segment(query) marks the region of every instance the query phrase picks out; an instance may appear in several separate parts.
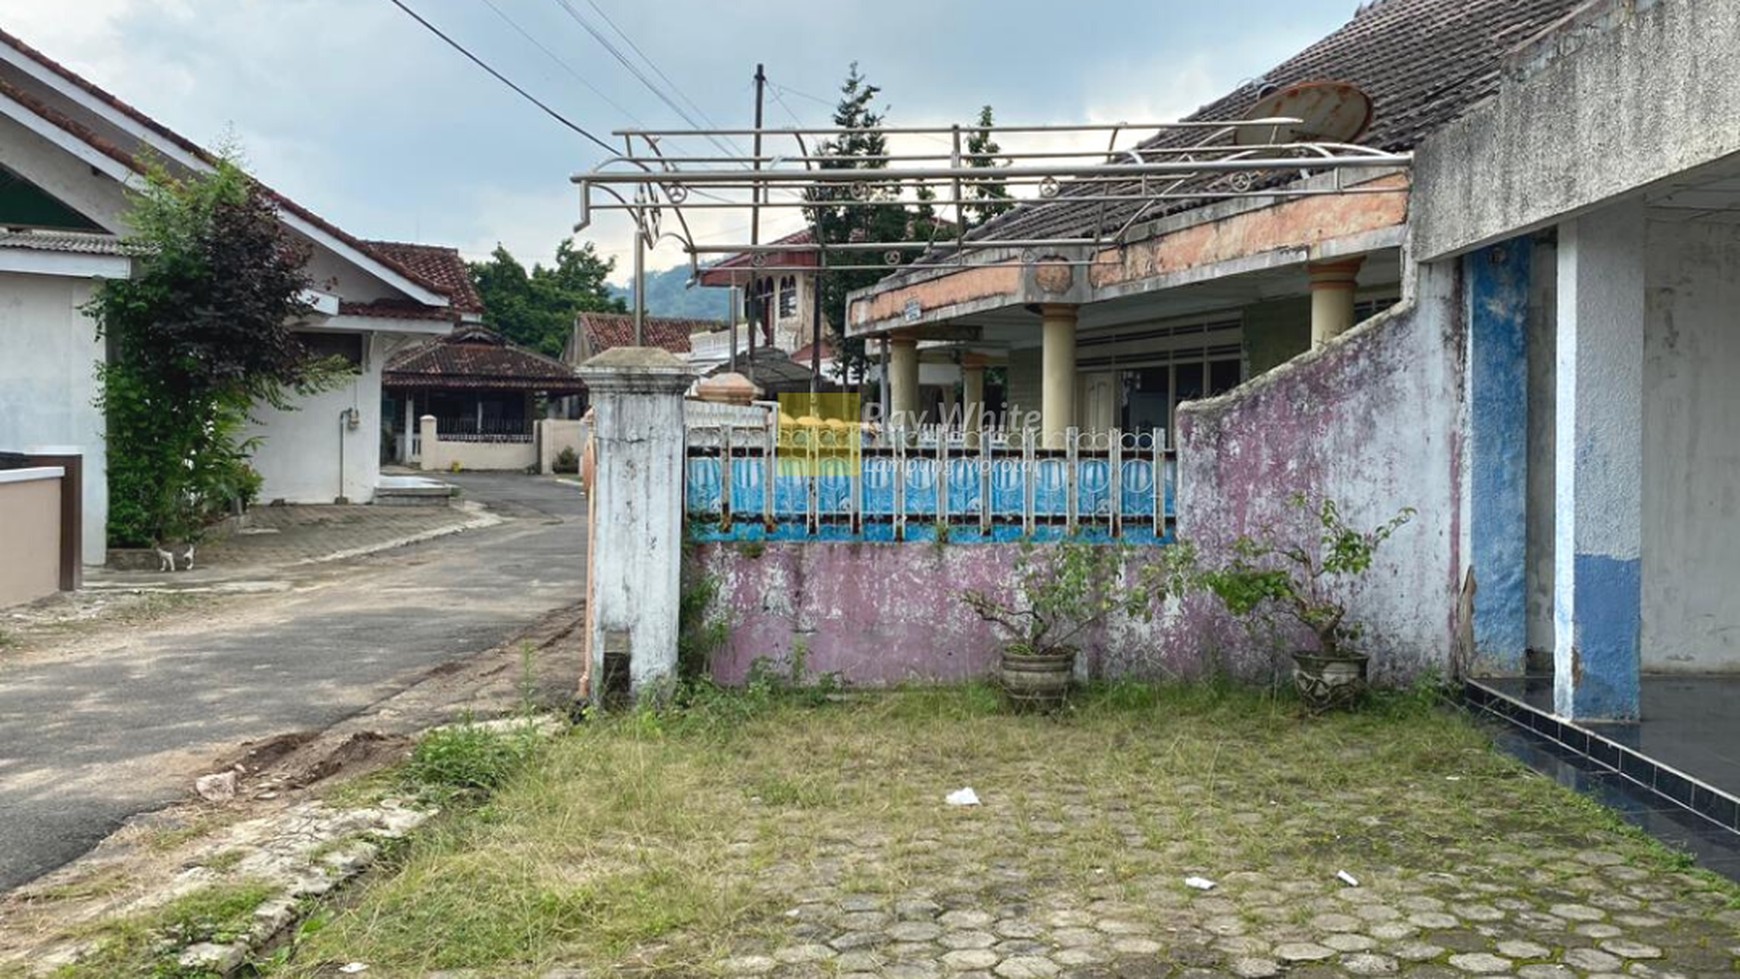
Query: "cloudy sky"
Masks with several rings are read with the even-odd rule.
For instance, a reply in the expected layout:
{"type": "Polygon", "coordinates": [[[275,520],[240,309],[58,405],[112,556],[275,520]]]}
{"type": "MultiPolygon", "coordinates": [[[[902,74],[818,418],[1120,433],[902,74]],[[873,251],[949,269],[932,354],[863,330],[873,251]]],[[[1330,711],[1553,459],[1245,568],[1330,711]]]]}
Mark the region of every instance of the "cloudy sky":
{"type": "MultiPolygon", "coordinates": [[[[623,125],[680,126],[683,120],[585,31],[582,18],[636,60],[612,22],[701,114],[724,127],[749,124],[754,63],[764,61],[771,82],[768,125],[823,125],[850,61],[881,87],[890,125],[967,122],[983,103],[993,104],[1002,123],[1174,119],[1262,71],[1353,16],[1356,0],[810,0],[404,0],[407,4],[570,119],[601,135],[623,125]]],[[[467,62],[386,0],[0,0],[0,25],[190,138],[210,145],[232,135],[261,179],[357,235],[450,244],[479,257],[500,242],[526,260],[548,257],[577,217],[570,174],[596,164],[602,153],[467,62]]],[[[605,253],[622,256],[630,236],[615,220],[587,231],[605,253]]],[[[700,229],[704,240],[742,241],[743,217],[723,214],[700,229]]],[[[653,268],[679,264],[683,257],[668,243],[650,257],[653,268]]],[[[641,62],[640,72],[663,87],[665,79],[641,62]]]]}

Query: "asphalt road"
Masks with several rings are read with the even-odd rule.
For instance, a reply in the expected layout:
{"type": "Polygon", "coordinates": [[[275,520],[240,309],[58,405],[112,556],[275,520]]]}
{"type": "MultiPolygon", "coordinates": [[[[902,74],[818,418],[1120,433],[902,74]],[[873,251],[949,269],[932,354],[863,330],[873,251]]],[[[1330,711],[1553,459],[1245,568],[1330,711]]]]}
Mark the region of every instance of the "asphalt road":
{"type": "Polygon", "coordinates": [[[223,602],[207,617],[183,616],[161,626],[102,636],[69,655],[26,660],[0,669],[0,891],[8,890],[83,854],[132,816],[181,798],[211,758],[246,740],[327,727],[412,684],[432,668],[490,648],[546,613],[580,598],[585,565],[582,497],[575,486],[519,475],[467,474],[451,477],[468,496],[513,519],[499,525],[324,567],[313,580],[299,575],[293,590],[223,602]]]}

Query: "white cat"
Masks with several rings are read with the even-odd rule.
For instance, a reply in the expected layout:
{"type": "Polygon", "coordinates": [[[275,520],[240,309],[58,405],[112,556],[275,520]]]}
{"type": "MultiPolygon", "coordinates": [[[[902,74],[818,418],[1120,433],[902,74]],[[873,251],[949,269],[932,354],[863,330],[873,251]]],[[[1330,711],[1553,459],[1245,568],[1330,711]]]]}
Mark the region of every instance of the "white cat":
{"type": "MultiPolygon", "coordinates": [[[[155,548],[160,563],[159,572],[172,572],[177,570],[175,549],[182,545],[158,543],[155,548]]],[[[192,570],[193,566],[196,545],[188,542],[185,546],[185,551],[180,558],[185,561],[185,566],[182,570],[192,570]]]]}

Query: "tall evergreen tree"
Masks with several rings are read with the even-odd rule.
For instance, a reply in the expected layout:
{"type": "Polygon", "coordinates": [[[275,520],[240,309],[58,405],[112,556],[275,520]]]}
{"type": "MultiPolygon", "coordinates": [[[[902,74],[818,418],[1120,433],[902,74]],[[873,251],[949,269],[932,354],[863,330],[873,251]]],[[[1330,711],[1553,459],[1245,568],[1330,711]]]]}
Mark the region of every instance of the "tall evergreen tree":
{"type": "MultiPolygon", "coordinates": [[[[965,205],[962,209],[963,220],[969,228],[979,226],[1014,206],[1002,175],[992,175],[980,180],[971,181],[964,188],[967,197],[977,199],[981,203],[965,205]]],[[[1001,150],[991,131],[994,121],[993,108],[985,104],[981,109],[978,119],[966,142],[967,165],[994,171],[1008,165],[1009,160],[996,158],[1001,150]]]]}
{"type": "MultiPolygon", "coordinates": [[[[825,246],[850,242],[898,240],[907,236],[910,216],[900,204],[901,184],[892,176],[886,182],[874,180],[854,185],[823,184],[806,191],[809,217],[823,247],[824,257],[839,264],[870,264],[881,259],[872,253],[846,251],[829,254],[825,246]]],[[[842,157],[822,163],[821,169],[886,170],[887,138],[881,130],[884,116],[873,107],[881,88],[869,83],[853,61],[832,120],[842,134],[820,144],[818,155],[842,157]]],[[[876,269],[824,271],[820,276],[822,308],[841,379],[861,379],[868,364],[863,339],[845,337],[846,297],[851,291],[871,285],[887,274],[876,269]]]]}

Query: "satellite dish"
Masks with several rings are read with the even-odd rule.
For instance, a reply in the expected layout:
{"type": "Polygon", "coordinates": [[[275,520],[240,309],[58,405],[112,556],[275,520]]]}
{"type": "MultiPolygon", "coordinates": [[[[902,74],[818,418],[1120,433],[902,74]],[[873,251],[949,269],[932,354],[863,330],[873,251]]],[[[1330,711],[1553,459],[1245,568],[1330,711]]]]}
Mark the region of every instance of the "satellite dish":
{"type": "Polygon", "coordinates": [[[1367,131],[1373,118],[1373,101],[1354,84],[1335,81],[1315,81],[1301,83],[1277,90],[1261,98],[1246,115],[1246,121],[1235,126],[1234,142],[1238,145],[1256,145],[1295,142],[1321,142],[1352,143],[1367,131]],[[1296,122],[1277,122],[1281,119],[1300,120],[1296,122]]]}

